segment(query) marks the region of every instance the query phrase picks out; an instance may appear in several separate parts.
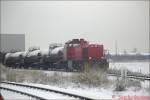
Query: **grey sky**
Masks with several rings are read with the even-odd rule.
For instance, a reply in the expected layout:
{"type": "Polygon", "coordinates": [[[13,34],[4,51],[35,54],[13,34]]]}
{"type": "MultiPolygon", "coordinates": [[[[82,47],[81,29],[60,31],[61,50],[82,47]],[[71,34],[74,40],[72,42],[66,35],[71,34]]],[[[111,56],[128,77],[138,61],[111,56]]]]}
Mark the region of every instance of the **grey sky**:
{"type": "Polygon", "coordinates": [[[18,33],[22,34],[26,33],[26,49],[31,46],[40,46],[42,50],[44,48],[48,48],[48,43],[56,42],[63,43],[73,38],[80,38],[78,37],[84,38],[92,42],[104,44],[105,48],[111,50],[109,51],[114,52],[115,48],[115,40],[117,40],[118,44],[119,51],[121,52],[125,49],[130,52],[133,48],[137,48],[141,52],[148,52],[149,46],[149,0],[142,1],[19,1],[5,1],[1,2],[1,33],[18,34],[18,33]]]}

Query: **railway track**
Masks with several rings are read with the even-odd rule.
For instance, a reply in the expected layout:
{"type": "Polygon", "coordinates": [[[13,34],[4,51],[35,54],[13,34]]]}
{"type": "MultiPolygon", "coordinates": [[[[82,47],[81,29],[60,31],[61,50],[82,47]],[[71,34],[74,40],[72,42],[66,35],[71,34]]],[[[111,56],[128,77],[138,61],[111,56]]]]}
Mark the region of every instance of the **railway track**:
{"type": "Polygon", "coordinates": [[[32,94],[20,91],[17,90],[4,87],[1,87],[0,85],[0,89],[1,89],[13,92],[17,93],[28,96],[34,98],[38,100],[47,100],[43,98],[36,95],[32,95],[32,94]]]}
{"type": "MultiPolygon", "coordinates": [[[[12,82],[14,83],[10,82],[1,82],[2,84],[11,85],[23,87],[35,89],[38,91],[39,89],[39,91],[42,90],[46,91],[47,93],[47,91],[52,93],[53,91],[53,93],[62,94],[62,95],[72,97],[76,99],[87,100],[94,100],[94,98],[91,98],[79,95],[66,92],[59,91],[57,90],[51,89],[40,87],[28,85],[23,84],[19,83],[16,83],[12,82]]],[[[19,91],[17,90],[4,87],[1,86],[0,89],[2,89],[14,92],[29,96],[36,99],[41,100],[49,100],[47,99],[46,98],[35,95],[25,92],[19,91]]]]}
{"type": "MultiPolygon", "coordinates": [[[[146,80],[150,81],[150,77],[148,76],[139,76],[131,75],[127,75],[126,78],[131,78],[135,79],[146,80]]],[[[121,74],[112,73],[108,73],[108,76],[116,76],[121,77],[121,74]]]]}

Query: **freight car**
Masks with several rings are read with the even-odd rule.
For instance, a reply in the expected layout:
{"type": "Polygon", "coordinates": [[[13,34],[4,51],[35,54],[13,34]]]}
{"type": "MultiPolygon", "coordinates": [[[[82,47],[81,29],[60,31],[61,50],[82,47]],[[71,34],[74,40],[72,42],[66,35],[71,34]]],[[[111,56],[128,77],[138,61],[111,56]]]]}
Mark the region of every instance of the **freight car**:
{"type": "Polygon", "coordinates": [[[3,63],[9,67],[16,68],[16,67],[20,67],[22,63],[25,63],[23,61],[25,57],[25,52],[17,52],[13,53],[6,53],[4,60],[4,62],[3,63]]]}
{"type": "Polygon", "coordinates": [[[73,39],[73,40],[66,42],[64,46],[54,46],[50,48],[46,52],[41,50],[37,50],[25,52],[7,53],[5,57],[4,63],[8,66],[10,67],[25,68],[44,69],[57,70],[76,71],[81,71],[85,70],[87,64],[91,66],[91,68],[100,68],[107,69],[109,66],[109,64],[105,56],[104,48],[103,45],[95,44],[91,44],[83,39],[73,39]]]}

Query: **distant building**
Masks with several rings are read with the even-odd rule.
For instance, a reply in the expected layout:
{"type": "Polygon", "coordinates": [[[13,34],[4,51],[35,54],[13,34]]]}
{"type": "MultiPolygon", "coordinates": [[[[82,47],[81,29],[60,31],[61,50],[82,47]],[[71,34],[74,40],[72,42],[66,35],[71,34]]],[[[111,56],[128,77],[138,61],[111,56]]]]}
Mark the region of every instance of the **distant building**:
{"type": "Polygon", "coordinates": [[[6,52],[21,51],[25,51],[25,34],[0,34],[0,51],[2,52],[6,52]]]}

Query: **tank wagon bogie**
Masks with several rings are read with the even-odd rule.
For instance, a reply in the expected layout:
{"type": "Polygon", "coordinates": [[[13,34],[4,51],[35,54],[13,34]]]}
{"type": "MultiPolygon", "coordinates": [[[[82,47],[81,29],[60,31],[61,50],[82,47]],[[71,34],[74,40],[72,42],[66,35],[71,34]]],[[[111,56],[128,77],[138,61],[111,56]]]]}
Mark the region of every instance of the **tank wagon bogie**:
{"type": "Polygon", "coordinates": [[[48,70],[48,69],[52,70],[56,70],[75,71],[82,71],[86,68],[85,67],[87,64],[94,68],[94,66],[99,66],[97,67],[107,69],[109,65],[105,56],[104,49],[103,45],[97,44],[91,44],[83,39],[73,39],[73,40],[66,42],[64,46],[55,46],[51,47],[47,50],[44,51],[40,50],[36,50],[25,52],[8,53],[5,55],[4,64],[10,67],[21,68],[28,68],[39,69],[43,69],[48,70]]]}

